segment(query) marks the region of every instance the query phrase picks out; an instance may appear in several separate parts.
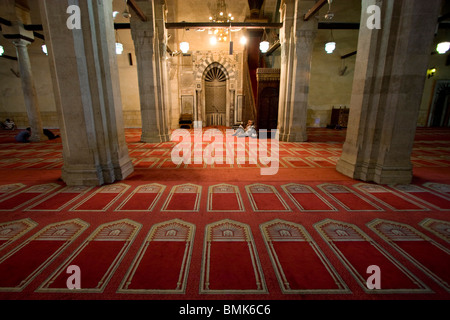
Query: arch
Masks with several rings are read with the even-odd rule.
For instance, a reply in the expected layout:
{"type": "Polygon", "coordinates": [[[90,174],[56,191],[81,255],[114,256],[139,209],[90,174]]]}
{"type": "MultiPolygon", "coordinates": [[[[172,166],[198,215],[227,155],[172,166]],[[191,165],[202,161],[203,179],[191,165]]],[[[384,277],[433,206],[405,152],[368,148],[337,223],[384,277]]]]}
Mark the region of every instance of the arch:
{"type": "Polygon", "coordinates": [[[210,75],[215,76],[220,76],[221,81],[224,81],[229,80],[229,74],[226,68],[221,64],[217,62],[213,62],[204,70],[202,75],[202,79],[206,80],[208,79],[210,75]]]}
{"type": "Polygon", "coordinates": [[[217,67],[215,67],[210,69],[209,70],[207,73],[205,69],[205,71],[204,78],[206,82],[215,82],[213,81],[223,82],[227,80],[227,78],[225,74],[222,70],[217,67]]]}
{"type": "Polygon", "coordinates": [[[202,80],[204,83],[204,89],[205,101],[204,105],[205,109],[204,112],[205,116],[203,121],[206,121],[206,126],[224,126],[228,124],[227,120],[229,113],[229,100],[227,96],[228,90],[227,91],[229,76],[228,71],[220,63],[214,62],[209,65],[203,72],[202,80]]]}
{"type": "Polygon", "coordinates": [[[217,73],[222,73],[226,81],[221,82],[225,87],[223,102],[225,103],[225,112],[217,112],[216,118],[221,118],[217,121],[222,125],[229,126],[236,124],[236,87],[237,83],[236,76],[238,72],[236,69],[236,61],[232,58],[219,52],[210,52],[193,57],[196,60],[194,77],[196,85],[194,116],[194,121],[201,121],[202,126],[206,126],[213,116],[209,115],[209,120],[206,114],[206,86],[212,83],[204,80],[214,68],[217,73]]]}
{"type": "Polygon", "coordinates": [[[197,72],[195,78],[196,82],[200,82],[204,79],[204,75],[211,69],[215,67],[219,68],[227,77],[227,81],[235,81],[235,69],[227,59],[223,58],[215,59],[211,56],[204,58],[198,65],[197,68],[197,72]]]}

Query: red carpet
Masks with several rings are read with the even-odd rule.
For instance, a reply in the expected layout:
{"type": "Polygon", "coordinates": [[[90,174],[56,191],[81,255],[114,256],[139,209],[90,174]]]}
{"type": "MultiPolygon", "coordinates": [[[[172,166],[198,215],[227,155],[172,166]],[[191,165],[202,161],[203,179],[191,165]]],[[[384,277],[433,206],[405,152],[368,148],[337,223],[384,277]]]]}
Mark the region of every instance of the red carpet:
{"type": "Polygon", "coordinates": [[[153,226],[130,267],[117,292],[124,293],[135,293],[140,294],[144,293],[148,294],[152,293],[159,294],[181,294],[185,293],[195,233],[195,226],[177,219],[153,226]]]}
{"type": "MultiPolygon", "coordinates": [[[[413,184],[379,186],[350,179],[336,172],[334,165],[340,154],[346,131],[309,129],[310,143],[279,143],[280,166],[276,175],[261,175],[261,168],[268,168],[264,158],[251,165],[248,157],[253,152],[247,139],[234,142],[235,150],[244,154],[245,163],[236,162],[243,156],[234,156],[231,164],[173,164],[170,157],[174,142],[156,144],[140,143],[140,130],[129,129],[125,134],[136,171],[124,181],[100,187],[66,187],[60,180],[61,140],[21,145],[10,140],[5,132],[0,132],[0,300],[110,299],[119,300],[317,300],[449,300],[450,265],[450,165],[445,162],[450,156],[450,130],[418,130],[412,160],[416,161],[413,184]],[[369,290],[366,285],[367,267],[376,264],[381,268],[381,290],[369,290]],[[81,290],[69,290],[66,285],[68,265],[78,265],[81,270],[81,290]],[[417,160],[426,155],[426,163],[417,160]]],[[[204,142],[191,155],[200,154],[210,143],[204,142]]]]}
{"type": "Polygon", "coordinates": [[[301,294],[350,293],[346,285],[323,253],[303,226],[285,221],[277,219],[260,226],[274,268],[276,272],[278,281],[283,293],[301,294]]]}
{"type": "Polygon", "coordinates": [[[98,227],[68,258],[41,286],[37,291],[62,292],[66,291],[70,292],[71,290],[67,288],[66,282],[68,277],[66,271],[68,266],[73,265],[79,266],[82,271],[81,291],[86,292],[103,292],[111,277],[114,273],[124,255],[126,254],[141,226],[142,225],[127,219],[122,220],[104,224],[98,227]]]}

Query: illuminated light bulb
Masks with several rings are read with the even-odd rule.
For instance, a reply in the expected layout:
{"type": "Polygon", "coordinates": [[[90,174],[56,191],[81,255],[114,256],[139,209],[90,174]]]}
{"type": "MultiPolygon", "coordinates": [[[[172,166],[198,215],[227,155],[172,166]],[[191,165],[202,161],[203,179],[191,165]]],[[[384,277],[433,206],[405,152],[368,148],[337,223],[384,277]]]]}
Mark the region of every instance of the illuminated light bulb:
{"type": "Polygon", "coordinates": [[[450,42],[443,42],[438,44],[436,49],[439,54],[444,54],[448,51],[450,50],[450,42]]]}
{"type": "Polygon", "coordinates": [[[121,55],[123,52],[124,51],[123,44],[119,43],[116,43],[116,54],[121,55]]]}
{"type": "Polygon", "coordinates": [[[48,50],[46,45],[44,45],[46,44],[42,45],[42,47],[41,47],[43,52],[47,55],[48,55],[48,50]]]}
{"type": "Polygon", "coordinates": [[[180,45],[180,49],[184,54],[188,52],[189,50],[189,43],[187,42],[181,42],[180,45]]]}
{"type": "Polygon", "coordinates": [[[262,53],[266,53],[268,50],[270,45],[268,41],[262,41],[260,44],[260,50],[262,53]]]}
{"type": "Polygon", "coordinates": [[[217,38],[214,36],[210,38],[210,44],[212,45],[216,45],[217,43],[217,38]]]}
{"type": "Polygon", "coordinates": [[[325,44],[325,51],[329,54],[333,53],[336,48],[336,43],[334,42],[329,42],[325,44]]]}
{"type": "Polygon", "coordinates": [[[244,36],[243,35],[240,39],[240,43],[243,45],[246,45],[247,43],[247,38],[244,36]]]}

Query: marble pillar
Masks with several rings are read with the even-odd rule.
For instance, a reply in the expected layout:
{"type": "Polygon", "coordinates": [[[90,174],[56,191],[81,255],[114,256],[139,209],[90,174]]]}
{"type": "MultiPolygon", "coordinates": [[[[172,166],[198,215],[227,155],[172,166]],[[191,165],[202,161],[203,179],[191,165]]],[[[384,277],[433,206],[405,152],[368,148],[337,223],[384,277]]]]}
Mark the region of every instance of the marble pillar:
{"type": "Polygon", "coordinates": [[[411,183],[413,174],[411,156],[428,62],[441,3],[437,1],[410,0],[406,1],[397,0],[387,1],[363,0],[361,24],[350,108],[349,122],[346,139],[341,157],[337,165],[338,171],[352,178],[384,184],[411,183]],[[381,29],[370,29],[366,22],[370,15],[366,10],[371,4],[381,7],[381,29]]]}
{"type": "Polygon", "coordinates": [[[283,27],[280,33],[281,49],[281,62],[279,113],[278,128],[280,141],[299,142],[307,141],[307,115],[310,77],[312,56],[314,43],[318,28],[318,20],[314,17],[305,22],[303,17],[315,3],[315,1],[307,1],[294,0],[290,1],[285,1],[283,12],[283,27]]]}
{"type": "Polygon", "coordinates": [[[43,129],[39,105],[38,97],[35,86],[35,81],[33,75],[28,49],[29,45],[34,42],[34,33],[25,29],[24,24],[31,23],[30,9],[22,4],[19,4],[12,0],[5,0],[0,3],[0,10],[4,19],[11,21],[11,25],[2,25],[2,33],[3,37],[11,41],[15,46],[17,55],[22,89],[29,125],[31,129],[31,134],[30,141],[35,142],[47,140],[47,138],[43,133],[43,129]]]}
{"type": "Polygon", "coordinates": [[[40,113],[38,97],[37,94],[28,51],[28,46],[31,42],[21,39],[17,39],[12,41],[16,49],[23,94],[28,118],[29,125],[31,129],[31,135],[29,140],[32,142],[36,142],[48,140],[43,133],[43,127],[40,113]]]}
{"type": "Polygon", "coordinates": [[[143,22],[136,15],[132,15],[131,20],[131,32],[135,47],[137,62],[142,124],[142,132],[141,141],[151,143],[170,141],[168,121],[168,89],[167,85],[168,79],[167,75],[166,48],[166,34],[164,20],[164,6],[163,1],[140,1],[139,6],[146,16],[148,20],[143,22]]]}
{"type": "Polygon", "coordinates": [[[76,2],[80,9],[81,29],[69,29],[66,24],[69,14],[62,14],[74,1],[58,0],[39,0],[41,14],[49,55],[56,105],[63,144],[63,152],[64,164],[62,170],[62,179],[68,185],[99,185],[125,179],[134,169],[128,154],[123,124],[121,99],[115,49],[115,39],[112,15],[112,0],[98,1],[81,0],[76,2]]]}

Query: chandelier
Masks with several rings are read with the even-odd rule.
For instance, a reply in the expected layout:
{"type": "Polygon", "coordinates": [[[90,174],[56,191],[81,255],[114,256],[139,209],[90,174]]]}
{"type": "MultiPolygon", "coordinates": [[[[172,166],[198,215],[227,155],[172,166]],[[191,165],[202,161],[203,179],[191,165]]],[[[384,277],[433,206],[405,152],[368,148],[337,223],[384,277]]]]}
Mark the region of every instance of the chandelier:
{"type": "MultiPolygon", "coordinates": [[[[220,23],[222,24],[227,23],[231,23],[234,19],[232,13],[228,13],[227,8],[227,4],[226,6],[225,0],[217,0],[216,5],[212,14],[209,18],[210,22],[220,23]]],[[[229,33],[228,29],[224,28],[213,28],[208,31],[212,36],[210,40],[212,44],[219,42],[225,42],[229,40],[229,33]]]]}
{"type": "Polygon", "coordinates": [[[223,23],[228,22],[228,23],[234,20],[234,18],[232,14],[227,12],[227,5],[225,4],[225,0],[217,0],[215,11],[213,13],[208,19],[212,22],[223,23]]]}

